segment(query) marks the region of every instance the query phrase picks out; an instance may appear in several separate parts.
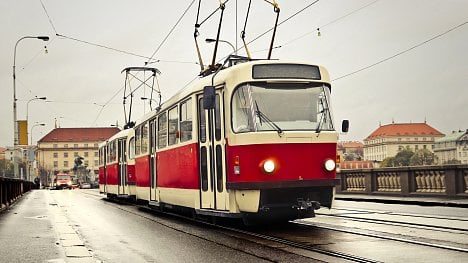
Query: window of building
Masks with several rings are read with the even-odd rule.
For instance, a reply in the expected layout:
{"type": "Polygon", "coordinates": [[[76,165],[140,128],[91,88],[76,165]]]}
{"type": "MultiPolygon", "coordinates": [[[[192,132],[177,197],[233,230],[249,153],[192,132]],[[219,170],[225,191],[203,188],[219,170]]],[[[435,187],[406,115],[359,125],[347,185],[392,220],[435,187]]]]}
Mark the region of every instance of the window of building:
{"type": "Polygon", "coordinates": [[[88,157],[88,152],[84,152],[84,157],[88,157]]]}
{"type": "Polygon", "coordinates": [[[178,123],[178,109],[179,108],[175,107],[170,110],[169,109],[168,118],[169,116],[168,125],[169,125],[168,130],[168,145],[173,145],[177,143],[178,141],[179,136],[178,123]]]}
{"type": "Polygon", "coordinates": [[[98,165],[98,160],[95,160],[94,163],[94,167],[97,167],[98,165]]]}
{"type": "Polygon", "coordinates": [[[64,162],[63,165],[64,163],[64,168],[68,168],[68,161],[64,161],[64,162]]]}
{"type": "Polygon", "coordinates": [[[78,157],[78,152],[74,152],[74,157],[78,157]]]}
{"type": "Polygon", "coordinates": [[[89,166],[89,161],[87,160],[85,160],[84,163],[85,166],[89,166]]]}
{"type": "Polygon", "coordinates": [[[68,144],[64,144],[64,148],[68,148],[68,144]]]}
{"type": "Polygon", "coordinates": [[[78,148],[78,144],[74,144],[74,148],[78,148]]]}
{"type": "Polygon", "coordinates": [[[184,142],[192,139],[192,104],[191,99],[190,99],[180,104],[180,138],[181,142],[184,142]]]}
{"type": "Polygon", "coordinates": [[[58,153],[56,152],[53,153],[53,158],[58,158],[58,153]]]}
{"type": "Polygon", "coordinates": [[[98,146],[97,142],[95,145],[94,143],[94,147],[97,148],[98,146]]]}
{"type": "Polygon", "coordinates": [[[84,144],[84,147],[88,147],[88,144],[84,144]]]}
{"type": "Polygon", "coordinates": [[[58,168],[58,161],[55,161],[53,162],[54,168],[58,168]]]}
{"type": "Polygon", "coordinates": [[[95,152],[94,153],[94,157],[98,157],[99,156],[97,151],[95,152]]]}
{"type": "Polygon", "coordinates": [[[64,158],[68,158],[68,152],[64,152],[63,156],[64,158]]]}
{"type": "Polygon", "coordinates": [[[58,144],[53,144],[53,148],[58,148],[58,144]]]}

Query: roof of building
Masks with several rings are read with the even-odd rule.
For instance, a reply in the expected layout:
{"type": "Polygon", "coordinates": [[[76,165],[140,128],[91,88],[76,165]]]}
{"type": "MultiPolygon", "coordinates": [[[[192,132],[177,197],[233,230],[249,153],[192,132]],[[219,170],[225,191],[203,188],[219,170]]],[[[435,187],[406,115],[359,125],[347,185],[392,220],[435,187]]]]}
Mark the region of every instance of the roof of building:
{"type": "Polygon", "coordinates": [[[106,140],[116,133],[120,131],[120,129],[113,127],[96,127],[92,128],[56,128],[54,129],[38,141],[42,143],[47,142],[71,142],[94,141],[102,141],[106,140]]]}
{"type": "Polygon", "coordinates": [[[364,146],[365,145],[361,142],[357,141],[340,141],[342,142],[338,142],[338,148],[363,148],[364,146]]]}
{"type": "Polygon", "coordinates": [[[452,131],[452,133],[448,134],[444,137],[438,139],[434,142],[439,143],[450,142],[457,141],[464,135],[468,133],[468,131],[452,131]]]}
{"type": "Polygon", "coordinates": [[[411,136],[434,136],[439,137],[444,135],[444,134],[432,127],[426,123],[394,123],[390,124],[384,125],[378,128],[368,136],[365,140],[381,137],[390,137],[411,136]]]}

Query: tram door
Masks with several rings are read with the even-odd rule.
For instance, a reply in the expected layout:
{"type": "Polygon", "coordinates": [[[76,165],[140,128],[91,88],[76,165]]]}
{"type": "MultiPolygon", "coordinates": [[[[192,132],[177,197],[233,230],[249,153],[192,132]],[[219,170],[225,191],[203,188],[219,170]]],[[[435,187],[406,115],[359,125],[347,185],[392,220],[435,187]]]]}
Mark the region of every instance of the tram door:
{"type": "Polygon", "coordinates": [[[117,143],[118,165],[118,194],[121,195],[125,195],[127,191],[126,192],[127,182],[127,170],[126,149],[126,140],[118,140],[117,143]]]}
{"type": "Polygon", "coordinates": [[[149,162],[150,168],[149,166],[150,174],[149,172],[150,180],[150,201],[156,201],[156,183],[157,181],[156,164],[156,120],[154,119],[150,121],[149,141],[150,145],[150,158],[149,162]]]}
{"type": "Polygon", "coordinates": [[[203,96],[198,96],[198,114],[199,120],[198,124],[199,134],[199,162],[200,170],[199,172],[200,180],[201,201],[200,208],[205,209],[228,210],[227,200],[227,192],[225,187],[226,183],[225,161],[224,118],[224,107],[222,97],[222,91],[217,91],[215,99],[215,109],[204,109],[203,104],[203,96]]]}

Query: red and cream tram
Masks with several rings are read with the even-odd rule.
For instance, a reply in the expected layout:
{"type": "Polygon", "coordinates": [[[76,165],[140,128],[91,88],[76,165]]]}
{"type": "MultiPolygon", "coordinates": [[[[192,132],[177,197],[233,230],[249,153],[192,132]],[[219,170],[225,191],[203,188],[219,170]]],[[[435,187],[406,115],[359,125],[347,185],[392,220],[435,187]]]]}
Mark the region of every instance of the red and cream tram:
{"type": "Polygon", "coordinates": [[[134,152],[134,130],[130,129],[126,129],[119,132],[104,142],[99,145],[99,172],[100,192],[105,193],[109,196],[130,197],[136,197],[135,182],[135,163],[133,154],[134,152]]]}
{"type": "MultiPolygon", "coordinates": [[[[203,78],[166,101],[157,111],[152,111],[135,124],[134,133],[136,199],[146,201],[150,205],[162,208],[187,208],[201,215],[242,218],[247,221],[258,219],[279,219],[284,220],[314,216],[314,210],[321,206],[331,207],[336,183],[336,145],[338,137],[333,121],[330,103],[330,82],[327,70],[320,66],[301,63],[290,63],[268,60],[258,60],[235,65],[203,78]]],[[[119,192],[117,176],[108,174],[118,172],[117,158],[113,157],[107,165],[107,188],[100,191],[114,194],[119,192]]],[[[119,150],[110,148],[110,139],[107,148],[107,156],[118,155],[119,150]]],[[[117,134],[113,141],[119,141],[117,134]]],[[[343,126],[347,130],[347,120],[343,126]]]]}

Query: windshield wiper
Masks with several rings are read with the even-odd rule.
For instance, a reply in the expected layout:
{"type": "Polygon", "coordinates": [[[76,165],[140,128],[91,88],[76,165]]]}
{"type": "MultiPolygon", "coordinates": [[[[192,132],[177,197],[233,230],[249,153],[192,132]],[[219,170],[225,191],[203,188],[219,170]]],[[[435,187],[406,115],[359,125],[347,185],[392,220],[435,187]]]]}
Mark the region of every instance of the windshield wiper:
{"type": "MultiPolygon", "coordinates": [[[[328,102],[325,96],[325,95],[321,98],[319,98],[322,109],[321,112],[320,110],[321,115],[316,131],[316,133],[320,133],[324,118],[327,118],[326,115],[327,114],[330,120],[331,118],[329,111],[328,102]],[[324,102],[325,99],[325,104],[324,102]]],[[[324,95],[325,93],[324,86],[322,86],[322,89],[324,95]]]]}
{"type": "Polygon", "coordinates": [[[259,117],[261,126],[262,124],[262,120],[266,122],[269,126],[276,130],[279,136],[281,137],[283,134],[283,132],[281,128],[264,114],[265,113],[261,112],[258,106],[257,101],[255,101],[255,105],[256,109],[255,114],[259,117]]]}

